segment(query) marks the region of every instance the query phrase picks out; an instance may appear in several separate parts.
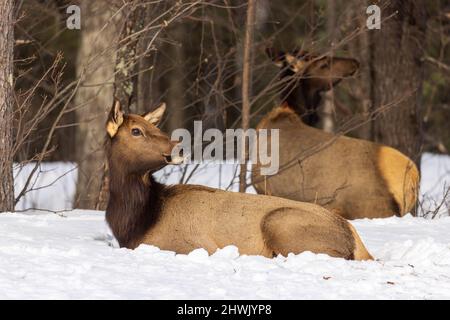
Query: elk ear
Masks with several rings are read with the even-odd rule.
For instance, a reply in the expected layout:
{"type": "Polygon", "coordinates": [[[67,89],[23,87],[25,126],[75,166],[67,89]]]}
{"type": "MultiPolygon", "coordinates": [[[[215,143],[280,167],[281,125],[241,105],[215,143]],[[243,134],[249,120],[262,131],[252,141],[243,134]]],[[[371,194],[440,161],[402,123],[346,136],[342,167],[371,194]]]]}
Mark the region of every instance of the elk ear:
{"type": "Polygon", "coordinates": [[[161,103],[159,106],[152,111],[144,115],[143,116],[145,120],[156,126],[158,125],[164,114],[166,109],[166,105],[165,103],[161,103]]]}
{"type": "Polygon", "coordinates": [[[280,51],[270,47],[271,48],[266,48],[266,53],[269,58],[273,61],[276,66],[280,68],[284,65],[283,61],[285,58],[285,53],[282,51],[280,51]]]}
{"type": "Polygon", "coordinates": [[[109,114],[107,122],[106,127],[107,132],[112,139],[115,135],[116,135],[119,128],[122,124],[124,120],[123,115],[123,111],[122,113],[121,108],[120,101],[116,100],[109,114]]]}

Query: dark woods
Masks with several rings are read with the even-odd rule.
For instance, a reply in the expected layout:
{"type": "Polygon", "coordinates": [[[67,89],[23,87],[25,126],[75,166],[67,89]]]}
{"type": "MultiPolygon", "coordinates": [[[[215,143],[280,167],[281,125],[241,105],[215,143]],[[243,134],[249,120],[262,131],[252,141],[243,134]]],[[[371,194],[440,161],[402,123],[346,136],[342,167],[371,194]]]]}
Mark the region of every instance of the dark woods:
{"type": "MultiPolygon", "coordinates": [[[[79,167],[76,205],[83,208],[100,208],[106,203],[100,200],[107,173],[104,150],[104,123],[113,98],[118,98],[126,111],[141,114],[159,102],[165,101],[169,107],[162,127],[166,133],[181,126],[192,130],[193,120],[203,120],[203,129],[212,128],[224,129],[241,127],[242,109],[242,77],[247,1],[228,0],[206,1],[104,1],[31,0],[1,2],[0,11],[9,10],[14,18],[14,81],[10,110],[12,116],[4,115],[2,104],[0,123],[3,131],[9,119],[12,124],[10,162],[24,163],[32,161],[75,161],[79,167]],[[77,4],[81,10],[81,30],[67,28],[67,7],[77,4]],[[4,7],[14,2],[14,8],[4,7]]],[[[367,29],[367,1],[257,0],[252,47],[249,126],[253,127],[281,100],[282,92],[289,99],[301,99],[307,110],[303,110],[310,124],[325,130],[383,143],[397,148],[419,164],[421,154],[426,151],[446,153],[450,146],[450,128],[445,120],[450,118],[449,63],[449,31],[450,25],[449,8],[445,1],[376,0],[382,11],[381,31],[367,29]],[[268,47],[281,52],[305,51],[319,57],[323,54],[339,57],[350,57],[358,61],[359,71],[348,73],[349,79],[330,91],[288,92],[299,80],[286,68],[278,69],[265,54],[268,47]]],[[[1,43],[0,58],[4,61],[6,47],[1,43]]],[[[12,42],[2,36],[1,41],[12,42]]]]}

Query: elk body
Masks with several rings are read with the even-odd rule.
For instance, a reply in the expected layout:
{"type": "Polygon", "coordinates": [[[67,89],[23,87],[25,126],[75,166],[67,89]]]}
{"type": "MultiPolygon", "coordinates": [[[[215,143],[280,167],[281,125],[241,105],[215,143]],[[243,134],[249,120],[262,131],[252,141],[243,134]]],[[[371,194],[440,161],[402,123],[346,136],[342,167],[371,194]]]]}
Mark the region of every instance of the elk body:
{"type": "Polygon", "coordinates": [[[164,186],[153,180],[152,173],[170,163],[176,164],[181,162],[180,158],[170,156],[175,144],[155,126],[164,112],[164,105],[144,116],[132,115],[124,115],[121,111],[117,102],[111,111],[106,127],[108,134],[106,148],[110,172],[110,195],[106,213],[106,219],[121,247],[134,248],[142,243],[154,245],[165,250],[171,250],[177,253],[187,253],[196,248],[204,248],[211,254],[219,248],[229,245],[236,245],[242,254],[259,255],[270,257],[279,254],[298,253],[305,251],[328,254],[335,257],[360,260],[372,258],[353,227],[344,219],[317,205],[289,200],[275,197],[228,192],[202,186],[186,185],[164,186]]]}
{"type": "Polygon", "coordinates": [[[311,56],[305,52],[285,53],[268,50],[268,54],[281,69],[281,79],[288,82],[282,93],[282,104],[266,115],[258,125],[258,129],[280,129],[279,152],[280,171],[275,175],[263,177],[259,173],[260,164],[256,164],[252,173],[252,182],[258,193],[271,195],[299,201],[317,203],[347,219],[388,217],[393,215],[402,216],[410,211],[416,203],[419,180],[419,175],[416,165],[407,157],[393,148],[363,140],[334,135],[312,127],[318,120],[315,110],[320,102],[320,92],[328,90],[342,79],[355,73],[359,67],[359,63],[354,59],[311,56]]]}

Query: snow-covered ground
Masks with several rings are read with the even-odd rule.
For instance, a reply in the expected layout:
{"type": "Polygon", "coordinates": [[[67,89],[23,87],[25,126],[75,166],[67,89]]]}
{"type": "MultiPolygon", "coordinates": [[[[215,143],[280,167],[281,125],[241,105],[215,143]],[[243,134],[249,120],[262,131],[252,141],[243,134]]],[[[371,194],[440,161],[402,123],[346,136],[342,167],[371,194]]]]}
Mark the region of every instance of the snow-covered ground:
{"type": "MultiPolygon", "coordinates": [[[[210,256],[201,248],[187,255],[179,255],[143,244],[135,250],[119,249],[105,223],[103,212],[77,210],[65,212],[61,215],[40,211],[0,214],[0,298],[42,298],[85,299],[104,298],[151,299],[201,298],[272,299],[334,299],[338,298],[349,299],[427,299],[450,298],[450,217],[444,217],[449,210],[444,203],[436,220],[411,217],[352,221],[369,250],[379,260],[367,262],[347,261],[309,252],[270,259],[257,256],[240,256],[236,247],[227,247],[210,256]]],[[[22,210],[30,207],[57,210],[70,207],[75,188],[76,172],[71,164],[45,164],[39,177],[34,183],[35,191],[31,191],[20,205],[22,210]],[[52,181],[52,189],[39,189],[52,181]]],[[[450,186],[450,157],[425,155],[423,159],[422,178],[422,201],[432,212],[434,203],[441,203],[445,184],[450,186]]],[[[235,190],[235,185],[229,183],[234,172],[234,166],[209,166],[203,170],[199,170],[189,179],[189,183],[200,183],[235,190]]],[[[169,168],[157,174],[159,179],[171,183],[178,182],[183,175],[179,168],[169,168]]],[[[16,184],[23,184],[25,178],[22,173],[17,175],[16,184]]],[[[187,171],[184,180],[191,175],[187,171]]]]}
{"type": "Polygon", "coordinates": [[[4,214],[0,216],[0,298],[55,299],[92,299],[96,298],[159,299],[227,298],[244,299],[337,299],[384,299],[427,299],[450,298],[450,218],[435,220],[416,219],[411,217],[369,221],[363,220],[354,223],[369,249],[379,261],[362,262],[348,261],[310,253],[268,259],[258,256],[239,256],[237,248],[227,247],[210,256],[202,249],[195,250],[188,255],[179,255],[150,246],[142,245],[135,250],[120,249],[113,246],[110,234],[105,225],[103,213],[78,211],[68,213],[65,218],[52,214],[4,214]]]}

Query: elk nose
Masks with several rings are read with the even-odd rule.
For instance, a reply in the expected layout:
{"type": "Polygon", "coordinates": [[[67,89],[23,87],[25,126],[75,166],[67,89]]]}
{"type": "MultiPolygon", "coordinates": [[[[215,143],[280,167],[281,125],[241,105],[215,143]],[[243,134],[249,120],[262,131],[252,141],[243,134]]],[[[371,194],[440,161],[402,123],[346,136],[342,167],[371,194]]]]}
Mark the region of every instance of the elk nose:
{"type": "Polygon", "coordinates": [[[171,149],[169,153],[162,155],[165,157],[166,163],[171,164],[180,164],[186,161],[188,156],[184,154],[184,149],[178,150],[177,146],[178,147],[181,143],[180,141],[171,141],[171,149]]]}
{"type": "Polygon", "coordinates": [[[186,158],[183,156],[178,155],[174,156],[173,156],[170,154],[163,154],[164,157],[167,164],[173,164],[175,165],[180,164],[185,162],[186,158]]]}
{"type": "MultiPolygon", "coordinates": [[[[180,147],[181,143],[181,141],[171,141],[172,147],[172,151],[176,148],[180,147]]],[[[183,156],[183,151],[185,150],[181,149],[179,152],[180,155],[183,156]]]]}

